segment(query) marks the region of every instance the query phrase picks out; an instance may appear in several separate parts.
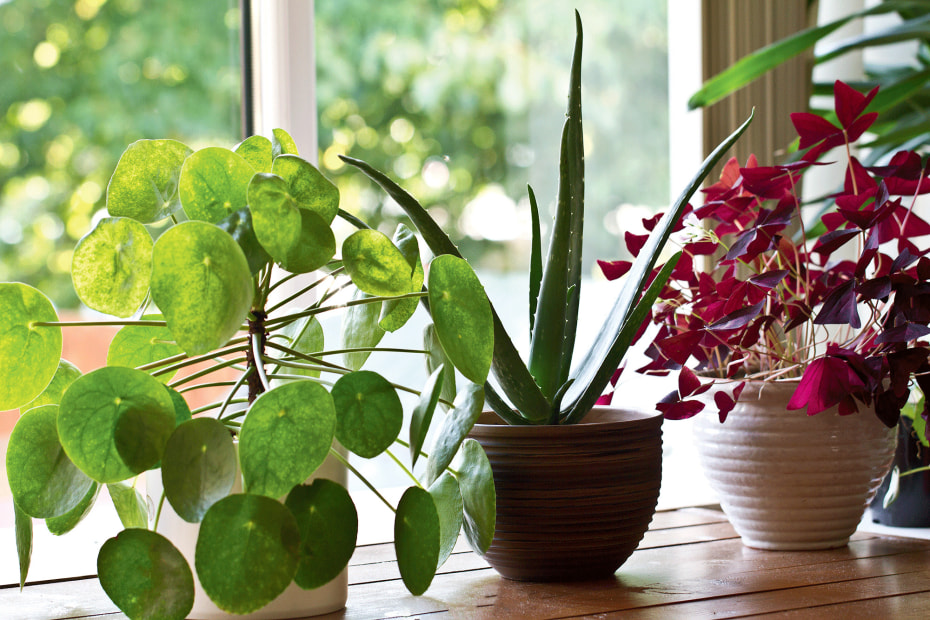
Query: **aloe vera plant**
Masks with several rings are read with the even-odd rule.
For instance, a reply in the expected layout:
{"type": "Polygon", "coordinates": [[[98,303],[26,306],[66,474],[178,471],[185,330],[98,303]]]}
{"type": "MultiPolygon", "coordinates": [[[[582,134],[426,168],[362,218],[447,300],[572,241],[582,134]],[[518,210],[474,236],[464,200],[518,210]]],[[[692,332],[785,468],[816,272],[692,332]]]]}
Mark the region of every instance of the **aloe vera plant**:
{"type": "Polygon", "coordinates": [[[441,255],[423,269],[415,236],[401,226],[394,239],[365,228],[344,239],[339,258],[332,223],[341,211],[337,188],[298,154],[290,135],[276,129],[272,139],[252,136],[232,150],[213,146],[195,151],[173,140],[143,140],[128,147],[111,177],[107,198],[108,214],[75,246],[72,272],[76,292],[88,307],[116,318],[66,323],[43,293],[22,283],[0,283],[0,409],[20,408],[21,416],[11,435],[6,463],[14,503],[21,581],[25,581],[30,561],[34,519],[43,520],[55,535],[67,533],[91,510],[105,487],[126,529],[102,545],[97,561],[102,588],[130,618],[185,618],[194,600],[193,569],[210,598],[227,611],[246,614],[269,603],[293,581],[307,590],[324,585],[342,572],[354,550],[358,524],[356,507],[344,487],[325,479],[304,484],[327,458],[336,458],[361,477],[334,443],[365,459],[387,453],[413,481],[396,506],[375,491],[396,514],[395,544],[401,576],[411,593],[423,593],[463,530],[478,551],[486,549],[494,532],[494,487],[484,450],[466,435],[482,408],[494,341],[491,309],[480,283],[464,259],[441,255]],[[427,294],[442,359],[422,391],[361,367],[369,355],[427,354],[421,349],[379,351],[380,336],[404,325],[427,294]],[[84,374],[62,357],[62,331],[98,325],[120,326],[110,345],[106,365],[84,374]],[[158,528],[165,500],[184,521],[201,524],[193,567],[158,528]],[[424,483],[413,475],[435,409],[441,401],[451,410],[426,460],[424,483]],[[164,494],[152,498],[158,504],[152,526],[135,481],[159,468],[164,494]],[[344,311],[344,344],[325,347],[320,316],[344,311]],[[439,388],[455,366],[470,381],[453,403],[441,400],[439,388]],[[419,393],[409,439],[398,438],[405,416],[398,391],[419,393]],[[192,412],[187,398],[212,388],[220,394],[192,412]],[[289,281],[300,282],[293,294],[272,303],[271,296],[289,281]],[[295,308],[289,301],[312,290],[315,302],[295,308]],[[410,447],[410,467],[393,452],[410,447]],[[462,465],[449,467],[462,445],[462,465]],[[466,349],[455,344],[461,336],[471,344],[466,349]],[[240,475],[243,492],[231,492],[240,475]],[[153,242],[151,223],[161,227],[153,242]]]}
{"type": "MultiPolygon", "coordinates": [[[[492,371],[498,385],[484,384],[488,405],[508,424],[568,424],[580,422],[601,396],[680,256],[675,253],[657,273],[652,272],[668,239],[689,200],[713,166],[747,128],[750,118],[710,154],[679,198],[656,226],[634,263],[593,345],[574,369],[572,363],[580,297],[584,208],[584,167],[581,104],[581,63],[583,34],[580,16],[576,13],[576,37],[571,71],[567,117],[562,133],[558,198],[547,260],[543,268],[537,201],[529,189],[533,226],[533,249],[529,277],[529,298],[531,343],[528,362],[523,361],[495,311],[492,371]]],[[[383,174],[361,160],[342,157],[377,183],[402,207],[434,255],[461,256],[453,242],[416,199],[383,174]]]]}

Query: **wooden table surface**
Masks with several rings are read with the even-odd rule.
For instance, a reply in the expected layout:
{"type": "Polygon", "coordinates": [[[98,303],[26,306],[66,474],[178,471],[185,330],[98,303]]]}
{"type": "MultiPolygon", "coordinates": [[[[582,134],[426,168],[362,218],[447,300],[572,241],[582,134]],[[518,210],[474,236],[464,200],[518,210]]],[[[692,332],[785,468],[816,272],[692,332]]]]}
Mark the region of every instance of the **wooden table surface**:
{"type": "MultiPolygon", "coordinates": [[[[857,533],[847,547],[835,550],[804,552],[769,552],[745,548],[721,512],[704,508],[687,508],[657,513],[640,547],[611,580],[571,584],[532,584],[509,581],[500,577],[481,559],[462,545],[445,564],[424,596],[412,597],[400,581],[390,544],[359,547],[350,565],[348,608],[325,619],[417,618],[613,618],[739,618],[771,614],[792,618],[830,618],[882,620],[886,618],[930,618],[930,541],[857,533]]],[[[0,618],[7,620],[109,619],[124,618],[103,593],[95,578],[28,585],[21,594],[17,587],[0,588],[0,618]]]]}

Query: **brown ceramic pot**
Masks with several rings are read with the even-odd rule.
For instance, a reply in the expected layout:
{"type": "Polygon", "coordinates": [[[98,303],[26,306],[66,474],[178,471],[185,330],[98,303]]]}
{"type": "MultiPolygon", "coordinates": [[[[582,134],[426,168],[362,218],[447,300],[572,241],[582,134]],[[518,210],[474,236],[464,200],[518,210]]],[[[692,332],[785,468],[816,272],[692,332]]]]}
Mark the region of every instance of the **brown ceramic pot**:
{"type": "Polygon", "coordinates": [[[504,577],[527,581],[572,581],[611,577],[636,548],[653,517],[660,489],[662,456],[661,433],[662,415],[601,407],[593,409],[581,424],[561,426],[508,426],[491,413],[485,413],[470,433],[485,449],[492,467],[496,490],[497,516],[494,540],[484,558],[504,577]]]}

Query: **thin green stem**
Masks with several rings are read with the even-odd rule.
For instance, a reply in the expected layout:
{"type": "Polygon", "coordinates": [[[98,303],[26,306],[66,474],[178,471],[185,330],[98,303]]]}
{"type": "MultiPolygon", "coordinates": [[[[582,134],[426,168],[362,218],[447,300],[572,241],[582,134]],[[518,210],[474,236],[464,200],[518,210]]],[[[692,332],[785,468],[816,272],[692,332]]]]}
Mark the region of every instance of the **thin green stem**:
{"type": "Polygon", "coordinates": [[[238,345],[226,348],[203,355],[194,357],[189,357],[177,363],[168,366],[160,367],[151,373],[154,376],[165,374],[185,367],[212,360],[229,354],[242,352],[248,348],[245,346],[238,345]]]}
{"type": "Polygon", "coordinates": [[[356,348],[349,348],[324,351],[315,353],[316,356],[324,356],[349,353],[364,352],[385,352],[400,353],[421,354],[428,355],[430,351],[413,349],[384,347],[358,347],[356,348]]]}
{"type": "Polygon", "coordinates": [[[333,448],[330,448],[330,454],[339,461],[351,472],[392,511],[396,513],[396,509],[391,504],[359,471],[353,467],[343,455],[333,448]]]}
{"type": "Polygon", "coordinates": [[[226,360],[214,366],[186,377],[184,377],[168,385],[176,390],[178,385],[179,386],[212,373],[220,369],[244,362],[246,358],[242,357],[230,360],[226,360]]]}
{"type": "Polygon", "coordinates": [[[340,273],[346,269],[341,267],[314,282],[267,309],[267,313],[270,314],[290,302],[302,295],[312,290],[326,281],[331,278],[335,278],[340,273]]]}
{"type": "MultiPolygon", "coordinates": [[[[208,404],[191,411],[192,415],[195,415],[206,412],[221,406],[221,403],[217,402],[213,402],[215,403],[208,404]]],[[[228,402],[231,404],[248,403],[248,398],[242,398],[240,399],[233,399],[228,402]]]]}
{"type": "Polygon", "coordinates": [[[293,279],[303,275],[302,273],[291,273],[286,276],[275,282],[270,285],[268,290],[269,294],[280,286],[284,284],[293,279]]]}
{"type": "Polygon", "coordinates": [[[217,415],[217,419],[221,419],[228,406],[236,393],[242,386],[249,376],[254,371],[249,367],[237,380],[225,398],[217,415]]]}
{"type": "Polygon", "coordinates": [[[200,389],[216,387],[223,387],[233,385],[237,382],[233,381],[218,381],[216,382],[212,382],[192,385],[176,390],[180,393],[184,393],[195,390],[200,389]]]}
{"type": "Polygon", "coordinates": [[[166,498],[166,494],[162,491],[161,495],[156,512],[155,519],[153,525],[153,531],[157,532],[158,527],[163,506],[166,498]]]}
{"type": "Polygon", "coordinates": [[[358,305],[373,303],[389,300],[397,300],[411,298],[419,299],[427,295],[427,292],[419,292],[411,293],[390,297],[369,297],[362,299],[351,300],[345,303],[328,306],[321,306],[283,317],[278,317],[273,319],[269,319],[266,324],[268,327],[282,323],[288,323],[305,317],[323,313],[329,311],[342,309],[358,305]]]}
{"type": "Polygon", "coordinates": [[[418,487],[423,488],[422,484],[420,482],[412,472],[401,462],[399,458],[395,455],[388,449],[384,451],[401,469],[407,476],[411,478],[418,487]]]}
{"type": "Polygon", "coordinates": [[[923,466],[918,468],[912,469],[905,472],[900,472],[899,475],[901,477],[907,476],[928,471],[930,471],[930,466],[923,466]]]}
{"type": "Polygon", "coordinates": [[[30,327],[79,327],[102,326],[120,326],[135,325],[157,327],[167,327],[166,321],[148,320],[113,320],[111,321],[39,321],[30,323],[30,327]]]}
{"type": "Polygon", "coordinates": [[[302,359],[308,362],[327,368],[331,368],[335,370],[349,370],[345,367],[318,359],[317,357],[305,354],[286,346],[271,342],[266,342],[267,347],[280,351],[288,355],[298,359],[302,359]]]}

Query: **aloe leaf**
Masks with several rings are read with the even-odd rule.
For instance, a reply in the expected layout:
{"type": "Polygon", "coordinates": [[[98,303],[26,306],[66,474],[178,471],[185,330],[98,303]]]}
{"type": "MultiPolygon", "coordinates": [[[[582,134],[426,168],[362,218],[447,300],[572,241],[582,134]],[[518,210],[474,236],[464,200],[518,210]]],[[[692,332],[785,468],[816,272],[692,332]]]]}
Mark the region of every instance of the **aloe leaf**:
{"type": "Polygon", "coordinates": [[[580,18],[576,11],[576,38],[571,72],[567,118],[562,133],[558,203],[546,266],[543,274],[533,332],[531,337],[528,368],[549,402],[567,378],[571,364],[576,332],[579,300],[584,216],[584,166],[581,109],[581,64],[583,36],[580,18]]]}
{"type": "MultiPolygon", "coordinates": [[[[488,402],[498,414],[512,424],[524,423],[543,424],[549,419],[550,405],[524,363],[492,305],[494,325],[494,350],[492,370],[504,393],[513,402],[513,408],[495,393],[488,383],[488,402]],[[514,406],[519,414],[511,413],[514,406]]],[[[420,204],[414,198],[386,176],[363,161],[340,155],[343,161],[357,168],[386,191],[408,215],[434,255],[449,254],[461,258],[461,254],[451,240],[420,204]]]]}
{"type": "Polygon", "coordinates": [[[529,324],[531,335],[534,328],[542,275],[541,234],[540,218],[536,198],[532,188],[527,186],[530,204],[532,233],[529,282],[529,324]]]}
{"type": "Polygon", "coordinates": [[[610,366],[607,360],[617,335],[628,321],[636,306],[637,301],[658,258],[682,212],[709,172],[752,122],[751,116],[710,154],[669,211],[662,217],[647,240],[626,276],[623,286],[607,318],[602,325],[593,345],[589,349],[573,374],[574,384],[566,397],[570,409],[575,410],[579,399],[599,375],[615,369],[616,365],[610,366]]]}
{"type": "Polygon", "coordinates": [[[816,63],[820,64],[854,50],[866,47],[880,46],[905,41],[915,40],[924,41],[930,34],[930,14],[922,17],[909,19],[882,29],[842,40],[833,45],[827,47],[816,55],[816,63]]]}

